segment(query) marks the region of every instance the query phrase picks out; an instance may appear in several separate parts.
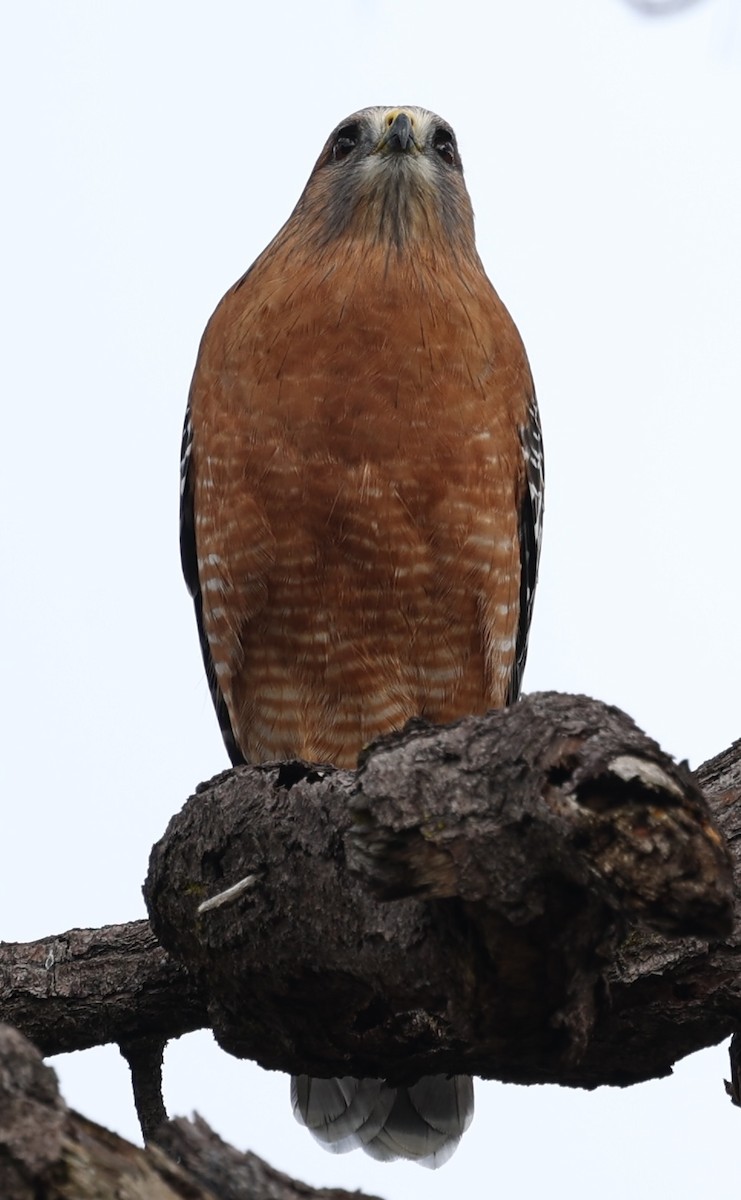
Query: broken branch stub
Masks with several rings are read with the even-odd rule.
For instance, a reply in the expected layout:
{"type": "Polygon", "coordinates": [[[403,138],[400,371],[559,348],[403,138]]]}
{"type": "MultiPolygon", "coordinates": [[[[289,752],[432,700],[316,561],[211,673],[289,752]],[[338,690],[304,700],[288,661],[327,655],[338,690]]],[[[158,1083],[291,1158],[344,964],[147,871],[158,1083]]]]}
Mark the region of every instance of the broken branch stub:
{"type": "Polygon", "coordinates": [[[409,1082],[427,1073],[468,1073],[521,1081],[602,1082],[599,1058],[583,1074],[593,1030],[610,1007],[604,983],[627,921],[640,921],[673,936],[721,937],[731,926],[732,886],[728,854],[690,773],[673,763],[622,712],[585,698],[541,693],[509,709],[434,730],[420,722],[366,750],[356,773],[294,764],[238,768],[198,791],[154,848],[145,892],[155,933],[169,952],[195,974],[205,994],[216,1039],[231,1052],[295,1074],[383,1075],[393,1082],[409,1082]]]}
{"type": "Polygon", "coordinates": [[[717,936],[730,931],[733,893],[730,858],[702,794],[688,768],[676,764],[621,711],[581,696],[536,693],[512,708],[439,731],[418,723],[411,736],[401,733],[370,748],[361,761],[353,807],[359,822],[350,834],[353,864],[381,898],[415,895],[482,902],[516,922],[548,904],[552,872],[599,895],[615,913],[674,935],[717,936]]]}

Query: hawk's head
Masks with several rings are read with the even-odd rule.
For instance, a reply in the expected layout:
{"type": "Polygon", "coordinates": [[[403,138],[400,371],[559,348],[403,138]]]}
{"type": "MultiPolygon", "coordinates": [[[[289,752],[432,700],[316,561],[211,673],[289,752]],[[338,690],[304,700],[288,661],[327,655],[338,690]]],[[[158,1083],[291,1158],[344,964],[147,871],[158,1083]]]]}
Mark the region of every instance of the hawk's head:
{"type": "Polygon", "coordinates": [[[388,107],[377,106],[364,109],[345,119],[331,134],[314,168],[295,213],[311,221],[313,233],[326,243],[341,235],[395,245],[399,250],[411,242],[443,239],[450,248],[474,248],[473,216],[454,132],[446,122],[428,110],[414,106],[388,107]]]}

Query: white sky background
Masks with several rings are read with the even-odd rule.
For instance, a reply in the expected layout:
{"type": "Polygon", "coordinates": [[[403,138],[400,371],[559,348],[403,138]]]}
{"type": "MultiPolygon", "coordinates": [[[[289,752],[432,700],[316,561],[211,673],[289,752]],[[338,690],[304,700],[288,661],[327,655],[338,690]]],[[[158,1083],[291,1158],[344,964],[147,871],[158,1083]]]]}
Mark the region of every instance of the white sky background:
{"type": "MultiPolygon", "coordinates": [[[[738,0],[709,0],[672,19],[642,19],[618,0],[435,0],[280,3],[26,1],[0,7],[0,96],[3,112],[0,327],[3,344],[0,627],[3,632],[0,778],[5,830],[0,902],[2,938],[20,940],[144,916],[140,890],[151,845],[196,785],[227,765],[201,666],[193,614],[180,575],[177,545],[177,473],[181,420],[199,337],[214,305],[285,220],[331,127],[354,109],[370,103],[422,103],[446,116],[458,132],[485,265],[526,339],[541,403],[548,468],[545,544],[525,688],[583,691],[623,707],[668,750],[697,764],[741,734],[737,680],[741,668],[738,455],[741,432],[741,17],[738,0]]],[[[693,1196],[734,1186],[741,1119],[723,1094],[724,1048],[682,1063],[672,1079],[625,1091],[576,1092],[479,1084],[477,1118],[453,1160],[439,1172],[325,1154],[291,1118],[287,1079],[229,1058],[203,1033],[173,1044],[166,1059],[166,1101],[173,1115],[198,1109],[224,1137],[312,1183],[362,1188],[393,1200],[468,1194],[566,1197],[693,1196]]],[[[126,1069],[114,1047],[55,1060],[68,1102],[130,1137],[137,1134],[126,1069]]]]}

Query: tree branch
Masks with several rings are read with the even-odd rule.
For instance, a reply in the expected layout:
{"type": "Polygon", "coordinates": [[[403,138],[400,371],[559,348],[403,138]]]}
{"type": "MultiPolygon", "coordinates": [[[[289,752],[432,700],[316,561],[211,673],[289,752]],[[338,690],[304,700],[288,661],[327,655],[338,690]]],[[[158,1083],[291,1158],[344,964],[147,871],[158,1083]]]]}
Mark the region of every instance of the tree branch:
{"type": "Polygon", "coordinates": [[[631,1082],[667,1073],[679,1058],[741,1029],[740,929],[725,938],[731,899],[727,857],[694,782],[702,784],[737,865],[741,859],[741,742],[701,769],[694,778],[674,764],[621,713],[583,698],[535,696],[510,709],[436,732],[420,725],[369,750],[356,774],[290,764],[230,771],[198,789],[154,851],[148,891],[160,934],[186,968],[159,946],[146,922],[64,934],[24,946],[0,945],[0,1011],[51,1054],[131,1038],[166,1038],[211,1025],[225,1049],[295,1073],[385,1074],[396,1080],[436,1070],[582,1085],[631,1082]],[[412,896],[380,904],[372,893],[412,896]],[[222,900],[199,915],[203,900],[222,900]]]}
{"type": "Polygon", "coordinates": [[[667,1072],[678,1055],[724,1037],[732,1009],[711,1003],[708,1017],[690,1005],[678,1029],[676,996],[671,1021],[651,1008],[655,982],[637,1007],[630,1002],[645,981],[642,961],[707,958],[706,937],[721,937],[731,928],[732,884],[729,857],[695,782],[619,711],[580,696],[531,696],[512,708],[436,731],[420,723],[369,748],[356,773],[291,764],[241,768],[214,781],[189,802],[153,851],[146,893],[155,929],[163,944],[203,983],[214,1036],[227,1051],[292,1073],[378,1075],[403,1083],[433,1073],[467,1073],[523,1082],[556,1081],[587,1086],[635,1081],[667,1072]],[[628,921],[696,941],[681,948],[659,937],[622,939],[628,921]]]}
{"type": "Polygon", "coordinates": [[[166,953],[158,943],[147,920],[95,929],[75,929],[30,943],[0,943],[0,1019],[19,1028],[46,1056],[100,1045],[148,1036],[170,1039],[208,1024],[206,1003],[193,978],[166,953]]]}
{"type": "Polygon", "coordinates": [[[157,1133],[168,1119],[162,1096],[162,1065],[167,1039],[156,1035],[124,1039],[119,1042],[119,1048],[131,1071],[133,1096],[143,1138],[146,1143],[155,1140],[157,1133]]]}
{"type": "Polygon", "coordinates": [[[253,1154],[242,1154],[219,1139],[202,1119],[172,1121],[160,1127],[158,1142],[142,1150],[67,1108],[60,1096],[54,1072],[42,1063],[39,1053],[18,1031],[0,1024],[0,1195],[3,1200],[74,1200],[93,1196],[98,1200],[119,1200],[123,1196],[133,1200],[240,1200],[247,1196],[254,1200],[372,1200],[357,1192],[311,1188],[277,1171],[253,1154]]]}

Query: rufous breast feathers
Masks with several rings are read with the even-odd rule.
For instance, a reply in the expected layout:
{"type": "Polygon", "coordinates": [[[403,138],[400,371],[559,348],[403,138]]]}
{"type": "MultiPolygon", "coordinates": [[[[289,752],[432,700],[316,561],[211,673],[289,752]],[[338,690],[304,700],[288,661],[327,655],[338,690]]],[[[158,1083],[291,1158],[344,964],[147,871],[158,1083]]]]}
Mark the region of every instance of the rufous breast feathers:
{"type": "Polygon", "coordinates": [[[294,757],[352,767],[362,746],[417,714],[439,723],[505,704],[516,695],[515,670],[530,614],[523,609],[523,539],[534,535],[523,523],[530,496],[523,433],[537,418],[529,366],[517,331],[484,272],[474,246],[469,202],[452,131],[432,113],[409,108],[365,110],[340,126],[325,147],[298,206],[270,246],[218,306],[203,337],[190,396],[185,504],[192,505],[194,591],[215,700],[240,755],[252,762],[294,757]]]}

